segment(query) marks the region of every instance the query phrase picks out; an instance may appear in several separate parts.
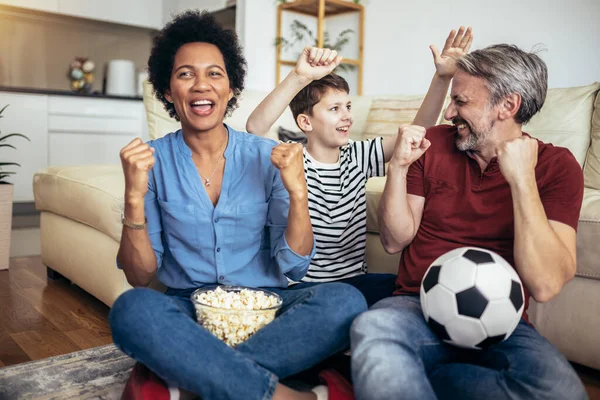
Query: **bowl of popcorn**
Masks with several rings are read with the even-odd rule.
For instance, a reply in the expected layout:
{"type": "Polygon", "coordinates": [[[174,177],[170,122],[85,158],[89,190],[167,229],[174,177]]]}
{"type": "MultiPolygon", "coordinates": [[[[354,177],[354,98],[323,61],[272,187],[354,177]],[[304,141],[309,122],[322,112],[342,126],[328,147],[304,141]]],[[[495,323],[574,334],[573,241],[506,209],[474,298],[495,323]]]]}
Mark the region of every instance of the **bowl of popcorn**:
{"type": "Polygon", "coordinates": [[[195,306],[198,323],[228,345],[234,347],[243,342],[274,319],[277,311],[282,306],[282,300],[280,296],[267,290],[237,286],[219,286],[215,288],[204,288],[194,291],[191,298],[195,306]]]}

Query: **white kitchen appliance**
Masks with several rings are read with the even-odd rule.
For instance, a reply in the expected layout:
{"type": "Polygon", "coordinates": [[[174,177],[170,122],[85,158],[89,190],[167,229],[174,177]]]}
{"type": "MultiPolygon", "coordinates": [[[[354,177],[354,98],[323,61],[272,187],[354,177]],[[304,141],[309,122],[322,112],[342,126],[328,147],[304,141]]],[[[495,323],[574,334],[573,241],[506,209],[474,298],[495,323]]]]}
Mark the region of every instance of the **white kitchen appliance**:
{"type": "Polygon", "coordinates": [[[133,61],[120,59],[109,61],[106,70],[106,86],[105,93],[108,95],[123,96],[136,96],[136,76],[135,65],[133,61]]]}

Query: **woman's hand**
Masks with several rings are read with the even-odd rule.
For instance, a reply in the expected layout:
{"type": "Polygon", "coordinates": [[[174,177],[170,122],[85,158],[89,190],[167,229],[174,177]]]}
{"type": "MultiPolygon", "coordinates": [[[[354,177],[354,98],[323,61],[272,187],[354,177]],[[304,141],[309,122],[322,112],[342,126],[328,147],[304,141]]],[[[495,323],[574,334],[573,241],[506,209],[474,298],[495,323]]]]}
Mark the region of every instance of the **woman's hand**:
{"type": "Polygon", "coordinates": [[[276,168],[280,170],[281,179],[284,186],[290,195],[290,197],[295,196],[306,196],[307,192],[307,188],[304,170],[303,147],[297,143],[281,143],[272,149],[271,161],[276,168]]]}
{"type": "Polygon", "coordinates": [[[125,178],[125,201],[138,200],[143,200],[148,190],[148,173],[154,165],[155,161],[154,155],[155,149],[146,144],[141,139],[136,138],[120,151],[120,156],[125,178]]]}

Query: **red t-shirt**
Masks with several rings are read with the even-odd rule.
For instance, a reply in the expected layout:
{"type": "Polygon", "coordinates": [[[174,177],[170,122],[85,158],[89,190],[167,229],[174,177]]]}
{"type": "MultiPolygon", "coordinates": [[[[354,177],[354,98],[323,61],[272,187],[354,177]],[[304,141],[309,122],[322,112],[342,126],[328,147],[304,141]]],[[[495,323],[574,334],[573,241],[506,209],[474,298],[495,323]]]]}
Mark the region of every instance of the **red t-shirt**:
{"type": "MultiPolygon", "coordinates": [[[[436,258],[453,249],[468,246],[486,248],[499,254],[514,266],[514,219],[512,198],[509,186],[500,171],[497,159],[493,157],[483,174],[477,162],[465,152],[457,150],[455,143],[456,128],[444,125],[428,129],[426,135],[432,144],[422,157],[411,165],[407,179],[407,193],[425,198],[422,220],[414,240],[402,253],[394,294],[418,293],[422,279],[427,269],[436,258]]],[[[538,141],[538,160],[535,171],[539,194],[548,219],[564,223],[576,229],[583,197],[583,178],[582,169],[568,149],[555,146],[538,141]]],[[[525,289],[525,299],[530,296],[525,289]]]]}

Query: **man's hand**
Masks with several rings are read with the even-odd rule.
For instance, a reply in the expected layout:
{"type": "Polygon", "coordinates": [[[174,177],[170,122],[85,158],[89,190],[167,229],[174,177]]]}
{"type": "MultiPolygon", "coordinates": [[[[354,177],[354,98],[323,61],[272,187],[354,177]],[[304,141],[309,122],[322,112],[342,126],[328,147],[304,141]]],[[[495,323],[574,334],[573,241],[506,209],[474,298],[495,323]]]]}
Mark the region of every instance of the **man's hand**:
{"type": "Polygon", "coordinates": [[[136,138],[124,147],[120,152],[120,156],[125,179],[125,200],[143,200],[148,188],[148,173],[154,165],[155,161],[154,154],[155,150],[138,138],[136,138]]]}
{"type": "Polygon", "coordinates": [[[305,47],[299,58],[294,71],[300,77],[310,80],[318,80],[332,72],[340,63],[343,57],[337,55],[337,51],[333,50],[314,47],[305,47]]]}
{"type": "Polygon", "coordinates": [[[538,141],[527,136],[522,137],[503,142],[498,145],[496,149],[496,153],[501,173],[510,185],[522,183],[532,179],[535,183],[535,168],[537,164],[538,156],[538,141]]]}
{"type": "Polygon", "coordinates": [[[391,161],[390,161],[392,165],[400,167],[407,167],[423,155],[426,150],[430,147],[431,143],[425,136],[426,131],[424,127],[413,125],[404,125],[399,128],[391,161]]]}
{"type": "Polygon", "coordinates": [[[290,195],[299,195],[306,196],[307,188],[304,170],[303,147],[297,143],[281,143],[272,149],[271,161],[276,168],[280,170],[281,179],[284,186],[290,195]]]}
{"type": "Polygon", "coordinates": [[[451,31],[446,41],[441,54],[440,53],[436,46],[432,45],[430,47],[434,60],[434,62],[438,75],[443,78],[451,79],[457,71],[456,62],[459,58],[468,53],[473,39],[471,26],[465,29],[464,25],[458,29],[458,33],[454,30],[451,31]]]}

